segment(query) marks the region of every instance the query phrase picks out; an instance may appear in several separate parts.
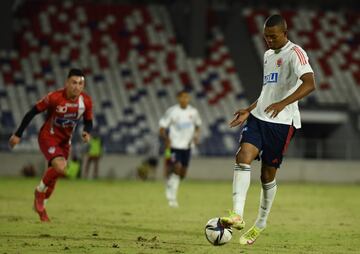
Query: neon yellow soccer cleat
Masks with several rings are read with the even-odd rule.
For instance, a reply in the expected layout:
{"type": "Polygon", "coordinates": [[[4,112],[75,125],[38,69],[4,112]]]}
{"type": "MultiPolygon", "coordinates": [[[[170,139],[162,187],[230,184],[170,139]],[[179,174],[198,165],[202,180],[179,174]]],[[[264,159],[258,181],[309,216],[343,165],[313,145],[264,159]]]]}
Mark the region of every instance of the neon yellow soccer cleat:
{"type": "Polygon", "coordinates": [[[240,237],[239,241],[241,245],[250,245],[254,243],[259,236],[260,234],[264,229],[261,229],[255,226],[252,226],[251,228],[240,237]]]}
{"type": "Polygon", "coordinates": [[[222,217],[220,218],[220,222],[225,226],[231,227],[236,229],[238,230],[242,230],[245,226],[245,222],[241,217],[241,216],[237,214],[233,211],[230,211],[230,213],[228,217],[222,217]]]}

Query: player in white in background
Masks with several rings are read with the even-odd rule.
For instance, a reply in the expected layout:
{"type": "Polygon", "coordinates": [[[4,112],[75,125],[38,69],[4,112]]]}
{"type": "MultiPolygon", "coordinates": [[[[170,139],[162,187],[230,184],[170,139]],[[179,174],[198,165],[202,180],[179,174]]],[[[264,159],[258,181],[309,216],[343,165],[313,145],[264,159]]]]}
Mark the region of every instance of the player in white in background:
{"type": "Polygon", "coordinates": [[[264,78],[262,90],[258,99],[247,108],[236,111],[233,120],[229,123],[230,127],[240,126],[247,120],[246,124],[242,130],[239,149],[236,155],[236,163],[234,168],[233,187],[233,210],[228,217],[222,217],[221,222],[240,230],[245,226],[243,215],[246,197],[250,182],[251,163],[255,159],[261,159],[261,180],[262,186],[258,216],[254,225],[240,237],[240,244],[252,244],[264,229],[276,193],[277,187],[275,178],[277,170],[282,162],[283,156],[294,133],[294,128],[301,128],[298,101],[312,92],[315,88],[315,82],[313,72],[305,52],[302,48],[287,39],[287,24],[281,15],[272,15],[266,19],[264,26],[264,37],[269,48],[264,55],[264,78]]]}
{"type": "Polygon", "coordinates": [[[199,143],[201,120],[197,109],[189,105],[190,97],[187,91],[182,91],[177,94],[178,104],[169,108],[159,122],[160,128],[160,135],[163,139],[165,143],[165,156],[169,158],[169,165],[165,166],[166,186],[166,197],[168,200],[170,207],[178,207],[177,194],[180,180],[185,178],[191,155],[191,145],[199,143]]]}

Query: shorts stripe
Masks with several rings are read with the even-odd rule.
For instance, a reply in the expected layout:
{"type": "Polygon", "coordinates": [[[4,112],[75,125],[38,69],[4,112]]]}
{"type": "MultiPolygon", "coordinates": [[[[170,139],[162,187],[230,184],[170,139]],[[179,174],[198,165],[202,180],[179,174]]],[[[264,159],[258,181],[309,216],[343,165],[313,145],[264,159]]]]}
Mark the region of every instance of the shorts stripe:
{"type": "Polygon", "coordinates": [[[287,150],[291,139],[294,133],[294,127],[292,126],[290,126],[286,140],[285,144],[282,151],[283,156],[285,154],[287,150]]]}

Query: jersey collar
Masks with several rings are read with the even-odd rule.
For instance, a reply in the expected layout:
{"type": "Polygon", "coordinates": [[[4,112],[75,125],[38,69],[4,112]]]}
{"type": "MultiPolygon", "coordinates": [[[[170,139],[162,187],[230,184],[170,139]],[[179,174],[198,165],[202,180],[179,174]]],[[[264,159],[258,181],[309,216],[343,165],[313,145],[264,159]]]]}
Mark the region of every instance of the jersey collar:
{"type": "Polygon", "coordinates": [[[288,47],[289,47],[291,43],[289,39],[286,44],[281,48],[279,49],[273,50],[274,53],[277,54],[284,50],[288,47]]]}
{"type": "Polygon", "coordinates": [[[75,97],[77,98],[72,99],[67,97],[66,88],[63,88],[63,96],[66,100],[73,101],[73,102],[77,101],[80,96],[75,97]]]}

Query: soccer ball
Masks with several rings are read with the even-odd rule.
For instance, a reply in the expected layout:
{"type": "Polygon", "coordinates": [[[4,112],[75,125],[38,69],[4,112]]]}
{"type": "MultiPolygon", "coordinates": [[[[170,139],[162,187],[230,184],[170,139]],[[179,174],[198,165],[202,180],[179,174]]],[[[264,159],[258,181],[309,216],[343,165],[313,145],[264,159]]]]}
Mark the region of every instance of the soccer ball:
{"type": "Polygon", "coordinates": [[[212,244],[217,246],[218,245],[222,245],[230,241],[232,237],[232,229],[221,224],[220,220],[221,219],[216,217],[211,219],[206,223],[205,230],[205,235],[207,240],[212,244]]]}

